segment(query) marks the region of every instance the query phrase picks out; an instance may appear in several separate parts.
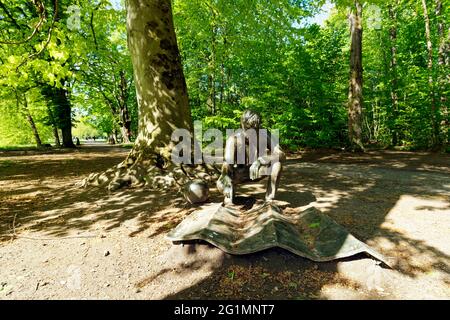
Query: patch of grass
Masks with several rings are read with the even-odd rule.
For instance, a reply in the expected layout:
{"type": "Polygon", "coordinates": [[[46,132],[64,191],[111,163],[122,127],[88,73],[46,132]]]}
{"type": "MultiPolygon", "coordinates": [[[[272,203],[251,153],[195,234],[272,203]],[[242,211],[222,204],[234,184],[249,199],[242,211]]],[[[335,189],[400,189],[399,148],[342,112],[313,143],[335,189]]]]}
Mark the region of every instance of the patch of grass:
{"type": "Polygon", "coordinates": [[[39,149],[35,146],[37,145],[10,145],[8,146],[0,146],[0,151],[22,151],[33,150],[37,150],[39,149]]]}
{"type": "Polygon", "coordinates": [[[320,228],[320,223],[313,223],[308,226],[313,229],[318,228],[320,228]]]}

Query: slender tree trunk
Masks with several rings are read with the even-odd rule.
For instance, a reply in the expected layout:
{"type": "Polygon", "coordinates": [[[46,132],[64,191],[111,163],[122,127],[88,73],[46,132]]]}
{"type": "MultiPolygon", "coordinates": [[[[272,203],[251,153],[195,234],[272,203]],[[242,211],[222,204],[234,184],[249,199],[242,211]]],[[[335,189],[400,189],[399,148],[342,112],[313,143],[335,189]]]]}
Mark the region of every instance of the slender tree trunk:
{"type": "Polygon", "coordinates": [[[397,20],[398,0],[393,7],[393,5],[389,5],[389,14],[391,26],[390,28],[391,54],[390,68],[391,82],[391,119],[392,145],[394,146],[398,145],[399,141],[398,136],[398,127],[396,123],[398,118],[398,86],[397,63],[397,20]]]}
{"type": "Polygon", "coordinates": [[[24,103],[25,115],[28,122],[32,131],[37,147],[41,147],[42,146],[42,142],[37,128],[34,120],[28,108],[28,101],[26,95],[24,95],[24,103]]]}
{"type": "Polygon", "coordinates": [[[128,86],[125,75],[125,72],[121,71],[120,74],[120,95],[119,99],[120,113],[120,119],[122,135],[123,139],[123,143],[130,143],[132,134],[131,131],[131,118],[129,113],[128,104],[128,86]]]}
{"type": "Polygon", "coordinates": [[[220,91],[220,104],[222,104],[224,99],[225,81],[225,69],[223,61],[221,64],[221,74],[220,91]]]}
{"type": "Polygon", "coordinates": [[[52,125],[52,128],[55,141],[55,145],[58,147],[62,146],[61,145],[60,136],[59,138],[58,128],[54,125],[52,125]]]}
{"type": "Polygon", "coordinates": [[[57,124],[55,120],[55,118],[51,109],[48,105],[47,107],[47,111],[50,121],[52,128],[56,146],[60,148],[61,144],[59,136],[57,124]]]}
{"type": "Polygon", "coordinates": [[[133,64],[139,112],[139,130],[134,149],[130,155],[132,159],[137,153],[149,158],[156,154],[168,161],[174,144],[171,140],[171,136],[174,130],[180,128],[192,130],[192,123],[185,80],[175,33],[170,0],[127,0],[127,20],[128,42],[133,64]]]}
{"type": "Polygon", "coordinates": [[[216,79],[217,81],[216,72],[216,61],[217,57],[216,56],[217,52],[216,45],[217,39],[216,34],[217,30],[216,25],[216,13],[214,9],[208,4],[207,4],[210,8],[211,21],[210,24],[211,40],[210,38],[211,44],[211,53],[209,59],[208,66],[209,72],[208,77],[209,91],[208,95],[207,104],[209,108],[212,115],[216,113],[217,106],[216,89],[216,79]]]}
{"type": "Polygon", "coordinates": [[[27,109],[27,112],[26,117],[32,130],[36,143],[37,147],[41,147],[42,145],[42,143],[36,126],[34,120],[31,115],[29,111],[27,109]]]}
{"type": "Polygon", "coordinates": [[[435,96],[434,79],[433,75],[434,71],[433,56],[433,47],[431,37],[430,21],[428,11],[426,0],[422,0],[422,4],[424,20],[425,24],[425,33],[427,46],[428,56],[429,83],[430,96],[431,104],[431,114],[432,136],[432,143],[433,147],[437,147],[441,144],[439,124],[439,113],[436,102],[435,96]]]}
{"type": "Polygon", "coordinates": [[[447,103],[448,100],[445,92],[449,85],[450,81],[450,75],[448,71],[449,63],[448,52],[450,47],[449,32],[446,38],[445,32],[446,28],[445,21],[442,16],[442,12],[443,8],[442,0],[436,0],[436,16],[438,23],[439,48],[438,53],[438,83],[440,95],[440,109],[442,113],[442,124],[441,122],[442,131],[446,140],[445,142],[448,143],[449,139],[450,127],[450,116],[447,103]]]}
{"type": "Polygon", "coordinates": [[[115,129],[113,131],[113,138],[115,142],[119,143],[118,131],[119,130],[115,129]]]}
{"type": "Polygon", "coordinates": [[[348,120],[349,140],[353,150],[365,150],[362,141],[362,133],[363,119],[362,115],[363,101],[363,79],[362,56],[362,37],[363,33],[362,22],[362,5],[358,0],[354,2],[354,7],[349,17],[350,22],[351,38],[350,63],[349,97],[348,102],[348,120]]]}
{"type": "Polygon", "coordinates": [[[123,139],[123,143],[130,143],[132,134],[131,131],[131,121],[126,120],[128,116],[127,115],[126,113],[128,112],[127,110],[123,110],[122,117],[123,124],[121,130],[122,135],[123,139]]]}

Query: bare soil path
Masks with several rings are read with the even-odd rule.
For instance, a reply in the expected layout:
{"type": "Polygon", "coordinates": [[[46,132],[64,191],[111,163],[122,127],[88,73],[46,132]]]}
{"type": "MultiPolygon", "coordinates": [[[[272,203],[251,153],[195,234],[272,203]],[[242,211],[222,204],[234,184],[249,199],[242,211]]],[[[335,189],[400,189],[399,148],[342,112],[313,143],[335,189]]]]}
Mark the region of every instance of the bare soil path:
{"type": "MultiPolygon", "coordinates": [[[[164,238],[166,233],[197,207],[187,205],[179,194],[154,192],[146,189],[130,189],[111,194],[101,189],[76,189],[73,184],[92,172],[101,171],[122,161],[128,152],[125,148],[94,145],[71,151],[0,151],[0,299],[145,299],[214,298],[237,299],[247,298],[266,299],[450,299],[450,155],[382,151],[359,155],[330,151],[311,151],[291,156],[286,165],[280,188],[278,203],[287,214],[315,206],[344,226],[357,237],[393,260],[395,266],[393,270],[383,268],[372,259],[363,255],[328,263],[315,263],[278,248],[242,257],[229,256],[206,244],[175,246],[164,238]]],[[[242,189],[262,198],[264,183],[247,186],[242,189]]],[[[211,202],[220,202],[220,196],[213,190],[211,202]]]]}

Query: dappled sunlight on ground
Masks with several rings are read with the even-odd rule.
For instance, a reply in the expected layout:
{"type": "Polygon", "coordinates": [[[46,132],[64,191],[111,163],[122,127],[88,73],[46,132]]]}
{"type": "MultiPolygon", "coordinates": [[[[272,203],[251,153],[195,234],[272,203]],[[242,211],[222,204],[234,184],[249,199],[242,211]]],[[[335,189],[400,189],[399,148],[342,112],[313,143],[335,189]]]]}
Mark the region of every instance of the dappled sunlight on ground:
{"type": "MultiPolygon", "coordinates": [[[[382,267],[375,260],[363,255],[326,263],[316,263],[296,256],[282,249],[274,249],[242,257],[230,256],[208,245],[194,243],[175,247],[163,237],[197,207],[187,204],[178,192],[165,193],[144,189],[127,189],[113,194],[99,188],[79,189],[73,185],[91,172],[101,171],[122,161],[126,154],[125,148],[95,147],[62,154],[0,154],[0,259],[2,266],[0,273],[0,297],[13,298],[239,298],[344,299],[450,298],[450,246],[448,241],[450,226],[450,205],[449,156],[420,153],[372,152],[367,155],[331,154],[324,151],[303,154],[303,160],[293,156],[287,162],[276,203],[287,214],[294,214],[311,207],[317,208],[345,227],[354,235],[388,257],[394,266],[392,270],[382,267]],[[80,275],[79,285],[69,285],[80,275]]],[[[261,199],[265,191],[265,182],[239,187],[238,195],[249,194],[261,199]]],[[[221,196],[212,189],[210,202],[221,202],[221,196]]]]}

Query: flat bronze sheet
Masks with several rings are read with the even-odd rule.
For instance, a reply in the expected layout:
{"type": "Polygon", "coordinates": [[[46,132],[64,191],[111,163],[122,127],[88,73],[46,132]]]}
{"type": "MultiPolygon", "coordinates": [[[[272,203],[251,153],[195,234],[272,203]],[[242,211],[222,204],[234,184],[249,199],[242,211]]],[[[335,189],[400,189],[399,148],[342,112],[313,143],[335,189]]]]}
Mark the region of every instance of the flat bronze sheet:
{"type": "Polygon", "coordinates": [[[283,215],[281,209],[272,204],[266,203],[246,212],[226,207],[221,204],[213,204],[193,213],[186,218],[173,230],[167,235],[168,239],[174,242],[180,242],[194,240],[204,240],[230,254],[243,255],[257,252],[274,247],[280,247],[300,256],[319,262],[329,261],[354,255],[365,252],[389,266],[384,257],[350,234],[345,229],[330,218],[315,208],[310,208],[298,214],[292,215],[283,215]]]}

